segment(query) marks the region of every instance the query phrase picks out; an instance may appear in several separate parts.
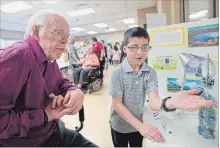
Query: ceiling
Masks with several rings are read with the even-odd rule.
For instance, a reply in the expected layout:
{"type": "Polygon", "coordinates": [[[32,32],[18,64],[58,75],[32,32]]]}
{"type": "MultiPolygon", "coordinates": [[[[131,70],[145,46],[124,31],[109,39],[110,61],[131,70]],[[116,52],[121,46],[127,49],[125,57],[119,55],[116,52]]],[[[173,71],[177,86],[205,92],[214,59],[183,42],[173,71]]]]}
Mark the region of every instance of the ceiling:
{"type": "MultiPolygon", "coordinates": [[[[41,9],[50,9],[54,10],[65,17],[68,21],[71,27],[78,27],[86,29],[80,32],[72,31],[71,33],[76,36],[84,36],[89,34],[85,33],[89,31],[94,31],[98,33],[107,33],[107,27],[100,28],[93,25],[99,23],[104,23],[108,25],[108,28],[114,28],[118,31],[122,31],[127,30],[129,25],[123,23],[122,19],[133,17],[135,20],[135,24],[137,24],[137,9],[147,8],[151,7],[156,6],[156,0],[110,0],[112,1],[104,0],[96,0],[98,1],[84,0],[79,1],[73,0],[63,0],[57,3],[47,4],[43,1],[26,1],[28,0],[22,2],[24,2],[34,7],[33,8],[26,10],[19,11],[14,13],[6,13],[1,11],[1,21],[0,30],[25,31],[26,25],[27,27],[28,20],[34,13],[41,9]],[[91,14],[78,16],[70,16],[66,13],[76,10],[83,9],[86,8],[93,8],[96,12],[91,14]]],[[[7,1],[1,0],[1,6],[5,4],[13,2],[8,0],[7,1]]],[[[129,24],[132,25],[134,24],[129,24]]]]}

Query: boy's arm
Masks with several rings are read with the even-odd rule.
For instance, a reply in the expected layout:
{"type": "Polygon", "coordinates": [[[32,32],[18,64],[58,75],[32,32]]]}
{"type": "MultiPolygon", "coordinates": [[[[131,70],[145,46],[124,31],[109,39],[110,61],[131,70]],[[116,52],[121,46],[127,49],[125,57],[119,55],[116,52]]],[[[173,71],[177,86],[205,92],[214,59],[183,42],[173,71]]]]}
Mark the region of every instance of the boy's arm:
{"type": "Polygon", "coordinates": [[[159,93],[157,92],[150,92],[149,94],[148,92],[149,105],[152,110],[157,111],[163,111],[163,109],[160,109],[162,101],[161,99],[160,101],[159,93]]]}
{"type": "Polygon", "coordinates": [[[142,126],[143,126],[143,123],[136,118],[122,103],[122,98],[118,98],[112,97],[112,103],[115,110],[121,117],[131,125],[137,130],[140,131],[142,126]]]}
{"type": "MultiPolygon", "coordinates": [[[[149,103],[150,108],[155,111],[163,111],[163,109],[161,109],[162,100],[160,98],[158,91],[158,81],[157,74],[155,70],[151,69],[150,72],[150,77],[148,78],[146,92],[147,90],[148,95],[149,103]]],[[[167,108],[172,108],[172,104],[171,106],[170,101],[167,101],[166,104],[167,108]]]]}
{"type": "Polygon", "coordinates": [[[149,77],[148,77],[146,90],[148,94],[149,105],[152,110],[157,111],[162,111],[162,109],[160,109],[162,101],[162,99],[161,101],[159,96],[158,89],[158,80],[156,71],[150,68],[149,76],[150,75],[149,77]]]}
{"type": "Polygon", "coordinates": [[[143,124],[143,123],[136,118],[123,104],[122,102],[123,90],[121,83],[121,79],[120,70],[121,69],[117,68],[113,71],[112,75],[110,87],[110,94],[112,97],[112,103],[115,110],[123,119],[129,123],[136,129],[139,131],[143,124]]]}

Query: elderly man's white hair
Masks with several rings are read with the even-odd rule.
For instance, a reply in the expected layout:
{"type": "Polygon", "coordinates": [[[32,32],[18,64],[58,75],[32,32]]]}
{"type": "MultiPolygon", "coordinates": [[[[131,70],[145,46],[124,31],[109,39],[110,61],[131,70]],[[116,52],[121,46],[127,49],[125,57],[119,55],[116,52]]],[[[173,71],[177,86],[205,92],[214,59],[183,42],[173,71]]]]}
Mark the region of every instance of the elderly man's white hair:
{"type": "Polygon", "coordinates": [[[25,39],[29,37],[31,34],[32,36],[32,29],[34,25],[45,26],[47,26],[50,20],[49,17],[52,15],[56,14],[57,15],[61,15],[56,12],[51,10],[45,9],[47,10],[41,10],[36,13],[33,15],[32,16],[29,20],[28,22],[28,26],[24,35],[24,37],[25,39]]]}

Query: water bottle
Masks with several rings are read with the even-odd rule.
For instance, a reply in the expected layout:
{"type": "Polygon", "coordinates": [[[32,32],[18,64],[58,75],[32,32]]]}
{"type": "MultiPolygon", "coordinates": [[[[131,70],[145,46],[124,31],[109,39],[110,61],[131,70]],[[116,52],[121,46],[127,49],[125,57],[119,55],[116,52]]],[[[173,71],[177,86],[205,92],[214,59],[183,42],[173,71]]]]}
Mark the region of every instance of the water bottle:
{"type": "MultiPolygon", "coordinates": [[[[217,116],[217,108],[215,107],[203,107],[199,109],[199,113],[198,116],[199,120],[198,133],[204,137],[206,139],[214,139],[216,138],[215,134],[216,130],[217,116]]],[[[214,97],[208,93],[204,91],[200,96],[206,100],[211,100],[215,102],[217,102],[216,101],[215,97],[214,97]]]]}

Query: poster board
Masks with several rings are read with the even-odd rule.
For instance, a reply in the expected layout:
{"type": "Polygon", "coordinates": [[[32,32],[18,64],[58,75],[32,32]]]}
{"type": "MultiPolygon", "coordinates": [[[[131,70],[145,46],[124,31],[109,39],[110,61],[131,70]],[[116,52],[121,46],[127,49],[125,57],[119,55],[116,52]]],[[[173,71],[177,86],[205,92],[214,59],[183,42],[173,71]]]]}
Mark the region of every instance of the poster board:
{"type": "Polygon", "coordinates": [[[150,46],[154,47],[159,46],[179,46],[184,45],[184,27],[179,27],[177,28],[171,28],[159,30],[155,30],[150,32],[150,46]]]}
{"type": "Polygon", "coordinates": [[[188,28],[187,34],[188,32],[188,37],[187,41],[188,43],[188,47],[203,47],[214,46],[218,46],[219,42],[219,24],[207,24],[209,25],[204,25],[193,27],[188,28]]]}
{"type": "MultiPolygon", "coordinates": [[[[191,28],[201,26],[206,26],[212,24],[218,24],[218,18],[213,18],[215,19],[210,19],[206,20],[196,21],[192,23],[191,22],[187,23],[177,24],[164,26],[152,28],[148,28],[147,30],[151,37],[150,39],[152,44],[156,45],[151,47],[153,48],[149,51],[148,56],[148,63],[152,68],[156,70],[159,83],[159,88],[160,96],[171,96],[175,93],[167,91],[167,77],[179,78],[183,78],[184,73],[184,69],[182,64],[178,56],[182,53],[187,53],[205,57],[209,54],[210,58],[218,65],[219,55],[218,57],[219,46],[194,47],[188,47],[188,28],[191,28]],[[180,30],[183,30],[183,41],[178,44],[165,44],[157,43],[158,39],[156,38],[157,39],[154,38],[158,36],[154,36],[155,33],[165,34],[166,33],[170,34],[170,33],[178,31],[181,32],[180,30]],[[155,63],[153,58],[156,56],[160,56],[163,55],[171,55],[175,57],[176,57],[176,67],[171,70],[157,69],[159,68],[155,67],[155,63]]],[[[218,96],[218,73],[217,73],[214,78],[215,78],[215,85],[214,89],[217,89],[212,93],[216,93],[214,95],[218,96]]],[[[187,75],[187,79],[188,78],[194,77],[190,75],[187,75]]]]}
{"type": "Polygon", "coordinates": [[[152,61],[153,59],[152,64],[152,68],[156,70],[176,70],[177,66],[177,56],[173,55],[175,56],[171,55],[155,55],[157,56],[153,56],[152,61]]]}

